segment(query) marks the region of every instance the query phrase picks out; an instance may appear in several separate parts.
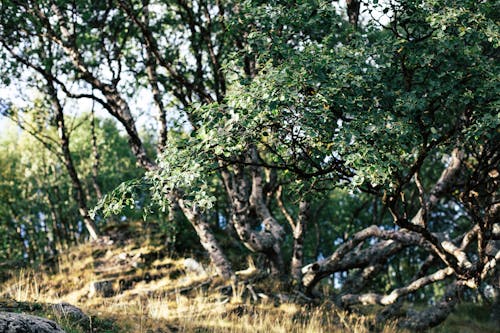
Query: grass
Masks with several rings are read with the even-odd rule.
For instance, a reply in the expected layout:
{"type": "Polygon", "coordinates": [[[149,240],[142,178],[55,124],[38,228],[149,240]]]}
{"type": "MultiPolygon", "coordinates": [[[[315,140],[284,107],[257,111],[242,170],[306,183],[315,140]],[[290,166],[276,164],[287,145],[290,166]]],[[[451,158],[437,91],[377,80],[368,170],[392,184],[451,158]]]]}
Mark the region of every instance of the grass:
{"type": "MultiPolygon", "coordinates": [[[[311,332],[334,332],[361,333],[373,331],[374,316],[347,313],[328,303],[312,306],[293,299],[277,301],[276,295],[281,289],[280,283],[256,282],[251,284],[253,289],[243,284],[232,284],[232,292],[227,291],[227,282],[217,279],[208,265],[203,273],[191,272],[184,268],[183,260],[165,257],[160,246],[145,242],[141,244],[108,245],[88,244],[77,247],[60,257],[57,272],[42,270],[19,270],[15,276],[0,286],[0,309],[3,299],[12,302],[24,302],[31,305],[21,310],[54,319],[69,333],[87,333],[91,332],[114,333],[122,332],[145,333],[184,332],[274,332],[278,333],[311,332]],[[91,327],[80,327],[67,318],[60,317],[44,304],[67,302],[80,308],[91,317],[91,327]],[[111,280],[115,294],[111,297],[89,296],[89,283],[99,280],[111,280]]],[[[459,308],[459,313],[451,315],[442,327],[430,332],[498,332],[489,324],[480,324],[484,319],[480,308],[459,308]],[[465,321],[462,312],[470,315],[465,321]]],[[[379,332],[404,332],[397,329],[394,322],[375,329],[379,332]]],[[[247,269],[240,277],[247,275],[251,278],[255,277],[255,267],[250,260],[247,269]]]]}

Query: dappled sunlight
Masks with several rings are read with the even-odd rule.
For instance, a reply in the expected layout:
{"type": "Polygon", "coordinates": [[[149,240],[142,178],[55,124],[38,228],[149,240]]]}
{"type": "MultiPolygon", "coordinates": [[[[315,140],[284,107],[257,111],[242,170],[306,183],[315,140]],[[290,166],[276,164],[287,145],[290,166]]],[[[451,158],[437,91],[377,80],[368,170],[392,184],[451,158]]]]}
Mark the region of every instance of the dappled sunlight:
{"type": "MultiPolygon", "coordinates": [[[[152,280],[137,280],[125,290],[119,291],[109,297],[94,296],[89,298],[89,284],[98,277],[106,277],[113,270],[103,270],[105,265],[115,266],[114,258],[122,253],[146,255],[159,249],[155,247],[131,245],[106,245],[105,249],[93,244],[88,244],[76,247],[61,257],[59,268],[52,272],[41,270],[21,270],[10,280],[5,282],[0,290],[1,297],[17,302],[48,303],[68,302],[79,307],[93,317],[106,320],[119,331],[142,332],[149,330],[190,332],[202,330],[209,332],[272,332],[280,333],[299,332],[369,332],[369,318],[347,313],[330,305],[317,307],[288,302],[271,301],[273,290],[279,290],[279,283],[271,284],[267,291],[257,284],[253,287],[258,290],[260,295],[268,294],[267,298],[261,296],[256,302],[245,284],[227,284],[234,290],[228,294],[217,291],[223,281],[213,280],[207,275],[184,271],[184,259],[163,258],[152,260],[149,265],[141,267],[142,276],[160,274],[166,275],[152,280]],[[92,263],[105,257],[109,260],[96,267],[92,263]],[[79,270],[68,270],[70,266],[79,267],[79,270]]],[[[122,275],[114,276],[118,280],[131,276],[139,276],[123,270],[122,275]]],[[[248,271],[256,269],[250,260],[248,271]]]]}

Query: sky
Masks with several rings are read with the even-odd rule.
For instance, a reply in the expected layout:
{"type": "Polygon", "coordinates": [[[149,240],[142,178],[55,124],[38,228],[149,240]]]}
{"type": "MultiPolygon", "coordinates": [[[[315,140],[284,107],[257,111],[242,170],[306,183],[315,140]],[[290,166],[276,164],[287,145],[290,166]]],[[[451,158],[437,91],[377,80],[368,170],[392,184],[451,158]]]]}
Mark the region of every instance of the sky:
{"type": "MultiPolygon", "coordinates": [[[[7,123],[9,120],[4,117],[1,114],[0,117],[0,137],[7,124],[7,123]]],[[[0,99],[8,98],[9,96],[8,92],[3,90],[6,90],[1,88],[0,89],[0,99]]]]}

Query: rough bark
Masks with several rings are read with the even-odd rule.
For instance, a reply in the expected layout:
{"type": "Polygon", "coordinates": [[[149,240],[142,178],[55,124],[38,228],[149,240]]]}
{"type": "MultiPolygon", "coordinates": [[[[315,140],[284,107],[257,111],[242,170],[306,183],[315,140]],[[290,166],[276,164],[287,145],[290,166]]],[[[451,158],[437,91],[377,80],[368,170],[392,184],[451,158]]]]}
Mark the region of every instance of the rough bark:
{"type": "Polygon", "coordinates": [[[216,239],[207,222],[197,207],[188,207],[182,199],[177,199],[179,206],[186,217],[195,229],[203,247],[207,252],[219,275],[226,279],[232,277],[234,274],[230,263],[216,239]]]}
{"type": "Polygon", "coordinates": [[[308,293],[310,293],[316,284],[322,279],[338,271],[344,271],[349,269],[362,267],[381,258],[388,259],[389,256],[399,251],[405,246],[422,244],[424,241],[418,234],[404,229],[397,231],[391,231],[383,230],[376,226],[371,226],[353,235],[347,242],[337,248],[337,250],[330,256],[321,261],[310,264],[302,268],[302,283],[308,293]],[[352,251],[362,242],[373,237],[389,240],[388,241],[376,243],[366,249],[359,252],[352,251]]]}
{"type": "Polygon", "coordinates": [[[405,318],[398,320],[398,326],[415,331],[421,331],[438,325],[444,321],[448,316],[459,301],[459,298],[463,289],[463,286],[456,282],[447,288],[445,295],[433,306],[430,307],[425,310],[419,312],[413,311],[408,312],[405,318]]]}
{"type": "Polygon", "coordinates": [[[93,157],[92,170],[92,183],[98,200],[102,200],[103,196],[100,185],[99,186],[98,180],[100,161],[100,157],[97,142],[96,130],[95,129],[96,123],[95,116],[94,107],[92,107],[91,116],[91,128],[92,150],[93,157]]]}
{"type": "Polygon", "coordinates": [[[464,167],[462,163],[463,154],[455,148],[451,155],[450,161],[427,196],[416,170],[415,173],[415,184],[418,190],[421,206],[413,218],[408,220],[404,206],[406,202],[403,194],[393,197],[388,206],[396,224],[403,228],[395,231],[382,230],[376,226],[372,226],[355,234],[343,244],[329,257],[324,260],[304,267],[302,282],[309,294],[313,287],[323,278],[337,272],[359,268],[346,283],[338,299],[340,305],[347,307],[357,304],[376,304],[384,306],[378,317],[381,320],[401,315],[401,303],[407,295],[417,292],[425,286],[446,279],[455,278],[444,298],[434,306],[421,312],[409,312],[401,322],[402,326],[410,329],[421,330],[437,325],[445,319],[457,302],[460,291],[466,287],[476,290],[480,281],[484,281],[496,271],[496,264],[500,258],[497,242],[496,224],[500,214],[498,204],[493,197],[484,203],[485,209],[480,213],[472,213],[475,223],[461,235],[451,240],[447,233],[438,233],[430,230],[427,221],[427,217],[443,197],[447,196],[452,191],[464,167]],[[395,253],[408,246],[417,246],[426,250],[429,254],[415,278],[404,286],[395,289],[388,294],[380,294],[373,292],[361,293],[368,285],[369,281],[389,258],[389,253],[395,253]],[[386,239],[373,244],[373,238],[386,239]],[[370,244],[359,252],[362,244],[370,244]],[[439,269],[427,273],[437,265],[439,269]],[[476,246],[476,255],[470,255],[476,246]],[[401,208],[395,204],[399,200],[401,208]]]}
{"type": "Polygon", "coordinates": [[[411,220],[413,224],[425,227],[427,223],[427,215],[437,203],[442,194],[448,190],[458,175],[462,162],[463,154],[458,149],[454,149],[452,152],[450,161],[448,167],[444,169],[440,177],[434,186],[427,200],[424,197],[424,191],[419,179],[417,172],[415,180],[422,198],[421,205],[422,206],[411,220]]]}
{"type": "MultiPolygon", "coordinates": [[[[161,93],[160,88],[157,70],[157,61],[154,55],[153,50],[149,44],[146,44],[146,71],[153,95],[153,98],[156,104],[158,113],[157,115],[158,137],[157,150],[159,155],[164,149],[167,142],[167,125],[166,112],[161,93]]],[[[149,27],[149,1],[145,0],[143,3],[143,24],[147,27],[149,27]]]]}
{"type": "Polygon", "coordinates": [[[436,272],[430,275],[416,280],[404,287],[395,289],[390,294],[384,295],[370,293],[354,295],[355,294],[349,294],[342,296],[342,303],[345,307],[357,304],[361,304],[365,305],[372,304],[387,305],[395,303],[400,297],[416,291],[425,286],[434,282],[443,280],[447,277],[453,274],[453,270],[451,268],[447,267],[436,272]]]}
{"type": "Polygon", "coordinates": [[[304,199],[299,202],[299,211],[297,219],[295,221],[283,203],[282,194],[282,186],[279,186],[276,195],[277,204],[291,227],[293,235],[293,249],[290,272],[292,277],[295,281],[300,282],[302,276],[303,256],[303,243],[307,224],[310,218],[310,205],[308,201],[304,199]]]}
{"type": "Polygon", "coordinates": [[[303,248],[304,238],[309,217],[310,205],[308,201],[302,200],[299,204],[299,213],[297,221],[293,230],[293,240],[294,238],[293,249],[291,267],[291,273],[293,280],[300,281],[302,274],[303,259],[304,257],[303,248]]]}
{"type": "Polygon", "coordinates": [[[342,287],[342,291],[345,293],[358,293],[362,291],[376,275],[380,273],[385,266],[381,263],[376,261],[363,268],[360,268],[357,272],[349,274],[342,287]]]}
{"type": "MultiPolygon", "coordinates": [[[[221,173],[228,196],[231,203],[232,212],[230,221],[240,239],[247,248],[253,252],[259,252],[265,254],[269,260],[271,265],[271,273],[274,275],[280,275],[284,273],[284,265],[281,250],[281,244],[283,240],[284,232],[283,228],[274,217],[271,213],[267,205],[266,195],[264,193],[265,184],[262,169],[256,166],[251,167],[249,173],[242,165],[236,165],[231,172],[226,166],[221,169],[221,173]]],[[[254,146],[249,155],[249,161],[257,158],[254,146]]]]}

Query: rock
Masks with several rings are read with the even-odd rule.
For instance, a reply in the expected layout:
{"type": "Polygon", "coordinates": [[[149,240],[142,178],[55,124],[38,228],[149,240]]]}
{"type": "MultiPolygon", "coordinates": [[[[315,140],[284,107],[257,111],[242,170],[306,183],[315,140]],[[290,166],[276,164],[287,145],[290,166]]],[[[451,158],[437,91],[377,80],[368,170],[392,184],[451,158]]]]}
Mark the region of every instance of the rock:
{"type": "Polygon", "coordinates": [[[188,272],[194,273],[199,275],[206,274],[205,270],[202,265],[195,260],[191,258],[186,258],[183,263],[184,265],[184,269],[188,272]]]}
{"type": "Polygon", "coordinates": [[[64,318],[68,321],[76,324],[87,330],[90,328],[91,321],[89,316],[84,313],[81,309],[68,303],[60,303],[58,304],[54,304],[51,306],[52,310],[57,317],[64,318]]]}
{"type": "Polygon", "coordinates": [[[59,325],[52,321],[47,319],[35,316],[25,314],[5,312],[0,312],[0,332],[3,333],[66,333],[59,325]]]}
{"type": "Polygon", "coordinates": [[[89,297],[91,298],[96,296],[105,297],[110,297],[114,295],[113,284],[113,280],[99,280],[101,281],[97,281],[91,282],[89,289],[89,297]]]}

